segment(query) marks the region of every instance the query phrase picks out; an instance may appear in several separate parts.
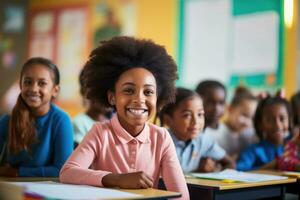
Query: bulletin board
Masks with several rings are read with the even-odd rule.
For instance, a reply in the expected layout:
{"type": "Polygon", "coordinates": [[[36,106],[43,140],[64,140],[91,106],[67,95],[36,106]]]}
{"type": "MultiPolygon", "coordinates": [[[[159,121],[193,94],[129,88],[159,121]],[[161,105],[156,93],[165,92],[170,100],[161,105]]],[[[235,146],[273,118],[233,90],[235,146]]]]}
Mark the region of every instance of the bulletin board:
{"type": "Polygon", "coordinates": [[[88,56],[88,20],[88,9],[87,5],[70,5],[68,6],[64,6],[52,8],[44,8],[31,10],[29,18],[28,57],[36,57],[38,56],[47,58],[53,61],[58,67],[61,75],[60,88],[60,93],[56,103],[72,115],[72,111],[77,112],[76,108],[81,104],[81,97],[79,93],[78,75],[88,56]]]}
{"type": "Polygon", "coordinates": [[[2,0],[0,3],[0,66],[0,113],[9,113],[12,109],[15,103],[15,100],[19,94],[19,83],[18,85],[19,74],[21,67],[26,58],[27,34],[26,36],[27,29],[26,24],[26,20],[28,3],[27,1],[7,0],[2,0]]]}
{"type": "Polygon", "coordinates": [[[186,1],[179,1],[179,38],[177,59],[179,67],[179,77],[178,85],[194,88],[201,80],[208,79],[215,79],[224,83],[229,89],[241,84],[256,89],[260,89],[275,90],[283,85],[283,32],[284,28],[283,23],[283,0],[209,0],[188,0],[186,1]]]}

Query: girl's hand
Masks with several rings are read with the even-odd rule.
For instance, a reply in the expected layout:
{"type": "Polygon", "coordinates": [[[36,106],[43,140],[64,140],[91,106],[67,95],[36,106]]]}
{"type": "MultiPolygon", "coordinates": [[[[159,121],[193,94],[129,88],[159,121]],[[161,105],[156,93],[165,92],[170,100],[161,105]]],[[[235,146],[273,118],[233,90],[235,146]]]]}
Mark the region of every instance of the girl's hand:
{"type": "Polygon", "coordinates": [[[274,160],[266,164],[259,168],[262,169],[276,169],[277,167],[277,162],[275,158],[274,160]]]}
{"type": "Polygon", "coordinates": [[[14,168],[8,165],[3,165],[5,166],[0,166],[0,178],[1,176],[4,177],[18,177],[18,169],[16,168],[14,168]]]}
{"type": "Polygon", "coordinates": [[[295,126],[294,128],[293,126],[292,133],[293,136],[291,140],[292,141],[297,145],[300,146],[300,127],[299,126],[295,126]]]}
{"type": "Polygon", "coordinates": [[[124,174],[109,174],[103,177],[102,182],[103,186],[108,187],[118,187],[124,189],[140,189],[149,188],[153,187],[153,179],[145,173],[141,171],[139,172],[130,173],[124,174]]]}
{"type": "Polygon", "coordinates": [[[227,168],[231,169],[235,169],[236,167],[236,163],[232,158],[227,155],[226,155],[218,162],[220,162],[222,166],[222,170],[225,169],[229,169],[227,168]]]}
{"type": "Polygon", "coordinates": [[[198,170],[200,172],[214,172],[216,168],[216,163],[213,159],[209,158],[202,158],[200,161],[199,167],[198,170]]]}

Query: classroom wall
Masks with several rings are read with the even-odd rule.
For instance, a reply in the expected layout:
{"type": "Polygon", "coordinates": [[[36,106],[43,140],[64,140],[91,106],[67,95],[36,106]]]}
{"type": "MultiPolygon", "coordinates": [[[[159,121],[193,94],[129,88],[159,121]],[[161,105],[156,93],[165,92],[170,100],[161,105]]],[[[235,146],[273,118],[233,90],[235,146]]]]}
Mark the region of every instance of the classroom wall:
{"type": "MultiPolygon", "coordinates": [[[[3,103],[3,97],[8,94],[18,93],[18,88],[19,88],[17,79],[18,79],[21,66],[26,58],[27,35],[26,19],[28,15],[28,0],[21,1],[15,0],[2,0],[0,3],[0,114],[8,111],[10,107],[14,105],[14,101],[8,98],[4,100],[8,103],[3,103]]],[[[17,94],[15,95],[10,95],[16,98],[17,94]]]]}
{"type": "MultiPolygon", "coordinates": [[[[181,49],[180,42],[181,38],[180,33],[182,26],[180,16],[182,1],[174,0],[125,0],[92,0],[88,1],[84,0],[64,0],[64,1],[50,0],[46,1],[34,0],[21,1],[27,7],[28,16],[26,15],[24,32],[17,37],[21,40],[18,43],[17,49],[22,52],[20,58],[15,66],[15,71],[9,70],[0,66],[0,99],[3,99],[3,95],[6,94],[10,84],[17,81],[21,65],[29,55],[28,52],[28,39],[31,37],[27,36],[30,18],[37,12],[44,10],[53,10],[56,14],[65,9],[77,7],[83,8],[87,11],[85,31],[84,31],[86,43],[76,58],[79,62],[75,66],[69,66],[65,69],[61,69],[62,76],[67,77],[66,83],[73,83],[72,88],[73,93],[67,95],[70,89],[64,89],[65,84],[62,85],[62,91],[60,99],[56,102],[72,116],[83,110],[81,99],[79,94],[78,75],[80,69],[88,57],[89,53],[95,44],[93,40],[95,31],[100,27],[105,25],[105,20],[101,11],[105,5],[112,9],[117,20],[122,26],[121,34],[132,35],[141,38],[146,38],[151,39],[160,44],[165,46],[168,52],[174,57],[177,62],[181,59],[179,53],[181,49]],[[69,73],[74,73],[71,77],[69,73]],[[72,67],[75,69],[71,72],[72,67]]],[[[297,68],[296,61],[299,57],[300,44],[296,50],[298,16],[298,0],[293,0],[295,5],[294,10],[295,15],[293,25],[290,29],[285,29],[284,38],[284,51],[283,84],[287,90],[287,95],[290,96],[300,86],[300,60],[298,63],[299,67],[297,68]]],[[[1,101],[0,113],[9,111],[11,105],[6,105],[1,101]]],[[[0,10],[5,8],[1,5],[20,1],[10,1],[6,0],[0,2],[0,10]]],[[[59,66],[65,65],[68,61],[66,58],[64,64],[54,55],[54,61],[58,61],[59,66]]],[[[3,30],[0,30],[0,40],[3,40],[3,30]]],[[[0,17],[0,25],[3,24],[2,17],[0,17]]],[[[283,2],[283,0],[276,0],[276,2],[283,2]]],[[[233,2],[239,0],[230,0],[233,2]]]]}
{"type": "MultiPolygon", "coordinates": [[[[93,0],[89,1],[81,0],[69,0],[61,1],[51,0],[47,1],[29,0],[28,5],[29,15],[26,19],[29,35],[23,38],[23,41],[30,41],[21,48],[26,52],[25,58],[37,55],[41,55],[49,58],[55,62],[60,69],[62,78],[60,95],[56,102],[60,106],[68,112],[72,117],[83,110],[81,97],[79,93],[78,75],[81,68],[87,60],[89,52],[97,45],[94,41],[95,32],[102,27],[106,25],[106,19],[103,10],[107,8],[112,10],[117,23],[121,26],[121,35],[128,35],[150,39],[166,47],[167,51],[175,57],[176,31],[176,1],[170,0],[161,1],[157,0],[152,1],[142,0],[130,0],[126,1],[120,0],[93,0]],[[82,42],[82,49],[74,52],[70,55],[68,48],[64,48],[62,42],[68,45],[72,45],[68,39],[72,33],[68,33],[67,30],[60,31],[61,28],[58,21],[61,16],[66,10],[79,8],[86,9],[86,27],[83,33],[86,40],[82,42]],[[54,15],[54,26],[49,32],[54,42],[53,46],[47,46],[33,51],[35,47],[32,42],[35,38],[39,38],[34,33],[34,22],[39,14],[43,14],[48,12],[54,15]],[[77,63],[71,62],[70,56],[77,59],[77,63]],[[53,48],[52,54],[48,49],[53,48]],[[58,36],[65,33],[65,36],[58,36]]],[[[9,87],[1,84],[0,91],[5,91],[9,87]]],[[[1,112],[6,112],[12,109],[8,107],[1,112]]],[[[13,77],[11,81],[16,81],[18,77],[13,77]]],[[[17,72],[13,75],[17,76],[17,72]]]]}
{"type": "Polygon", "coordinates": [[[297,37],[297,54],[296,52],[297,56],[296,73],[296,89],[299,90],[300,90],[300,38],[299,40],[300,36],[300,27],[299,23],[300,15],[299,9],[300,11],[300,5],[298,1],[297,2],[297,18],[298,22],[296,23],[297,27],[297,35],[296,33],[297,37]]]}
{"type": "MultiPolygon", "coordinates": [[[[293,7],[293,22],[290,27],[285,24],[285,35],[284,42],[285,40],[284,53],[284,71],[283,69],[284,77],[284,81],[283,85],[286,89],[286,94],[288,98],[292,96],[299,88],[299,84],[297,84],[300,78],[299,73],[297,76],[297,51],[298,53],[297,47],[297,43],[298,39],[297,36],[297,32],[299,24],[298,17],[299,8],[299,4],[298,0],[292,0],[294,6],[293,7]]],[[[298,69],[298,74],[299,72],[299,67],[298,69]]]]}

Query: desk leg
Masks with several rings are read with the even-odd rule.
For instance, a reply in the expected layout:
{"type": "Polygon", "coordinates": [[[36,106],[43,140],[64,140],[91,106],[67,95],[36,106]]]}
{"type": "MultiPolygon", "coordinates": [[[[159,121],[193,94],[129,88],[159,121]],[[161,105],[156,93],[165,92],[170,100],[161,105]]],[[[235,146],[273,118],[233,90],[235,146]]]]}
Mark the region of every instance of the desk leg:
{"type": "Polygon", "coordinates": [[[286,192],[289,193],[293,194],[298,195],[298,200],[300,200],[300,180],[299,180],[295,183],[291,183],[287,185],[287,187],[286,192]]]}
{"type": "Polygon", "coordinates": [[[189,192],[190,196],[190,200],[213,200],[215,198],[214,195],[214,191],[211,189],[206,189],[202,188],[200,189],[196,187],[191,187],[188,185],[189,192]]]}

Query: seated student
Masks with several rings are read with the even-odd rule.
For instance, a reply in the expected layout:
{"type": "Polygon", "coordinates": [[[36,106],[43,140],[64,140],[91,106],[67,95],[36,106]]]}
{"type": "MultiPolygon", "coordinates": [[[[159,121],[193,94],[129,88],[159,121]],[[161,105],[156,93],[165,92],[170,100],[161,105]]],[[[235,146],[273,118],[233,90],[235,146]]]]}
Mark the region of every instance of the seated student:
{"type": "Polygon", "coordinates": [[[3,116],[0,120],[0,159],[1,163],[0,170],[0,176],[41,177],[57,177],[61,168],[73,150],[73,133],[71,121],[68,115],[56,106],[50,102],[58,95],[60,78],[58,68],[48,59],[36,57],[28,60],[22,67],[20,78],[20,86],[21,92],[13,109],[11,116],[7,115],[3,116]]]}
{"type": "Polygon", "coordinates": [[[260,139],[259,143],[251,145],[242,152],[237,163],[237,170],[242,170],[242,171],[259,169],[260,168],[274,168],[273,162],[282,155],[285,136],[290,129],[291,123],[291,112],[289,103],[283,98],[279,97],[267,97],[260,101],[257,107],[254,118],[254,126],[257,134],[260,139]]]}
{"type": "Polygon", "coordinates": [[[200,95],[203,100],[203,104],[205,113],[205,125],[204,134],[208,134],[214,137],[216,141],[218,135],[222,132],[224,132],[225,128],[224,124],[220,121],[222,116],[224,115],[225,109],[226,91],[225,86],[221,83],[217,81],[213,80],[206,80],[199,83],[196,89],[196,92],[200,95]]]}
{"type": "Polygon", "coordinates": [[[214,160],[222,164],[223,168],[234,168],[234,165],[230,158],[226,155],[225,151],[218,145],[210,135],[204,134],[200,134],[204,126],[204,111],[201,97],[195,92],[191,90],[183,88],[177,88],[176,98],[174,103],[167,104],[162,110],[160,114],[162,122],[170,128],[170,133],[176,148],[177,155],[179,159],[182,168],[185,173],[198,171],[203,172],[209,172],[217,170],[214,160]],[[207,159],[200,164],[200,159],[207,157],[207,159]]]}
{"type": "Polygon", "coordinates": [[[293,125],[297,128],[299,127],[300,129],[300,91],[298,91],[298,92],[294,94],[291,98],[291,104],[293,116],[293,125]]]}
{"type": "Polygon", "coordinates": [[[163,47],[148,40],[141,40],[128,37],[116,37],[104,42],[91,53],[89,61],[85,65],[85,76],[87,91],[87,97],[102,104],[115,108],[116,113],[110,121],[96,123],[75,150],[63,167],[60,173],[60,181],[64,183],[83,184],[97,186],[125,188],[145,188],[158,187],[159,177],[161,176],[168,190],[182,193],[181,199],[185,200],[189,199],[189,194],[172,139],[166,129],[147,122],[154,114],[157,108],[171,101],[175,95],[175,81],[177,77],[177,71],[176,64],[163,47]]]}
{"type": "Polygon", "coordinates": [[[91,128],[96,121],[102,122],[103,121],[110,119],[112,114],[112,109],[106,107],[94,101],[89,101],[85,96],[86,91],[84,87],[84,81],[83,79],[84,69],[83,69],[80,74],[79,78],[80,86],[80,92],[83,98],[84,104],[87,109],[84,113],[81,113],[75,116],[73,120],[74,136],[74,143],[75,147],[81,142],[83,138],[86,134],[91,128]]]}
{"type": "Polygon", "coordinates": [[[287,142],[287,143],[284,148],[284,152],[281,157],[280,157],[277,159],[275,164],[279,170],[288,171],[300,171],[300,131],[299,127],[297,127],[293,130],[297,132],[291,140],[287,142]]]}
{"type": "Polygon", "coordinates": [[[293,123],[292,132],[293,137],[290,141],[289,140],[285,146],[283,156],[277,160],[277,165],[278,169],[282,170],[295,171],[300,171],[300,93],[298,90],[298,92],[294,94],[291,98],[291,105],[293,117],[293,123]]]}
{"type": "Polygon", "coordinates": [[[235,160],[238,158],[239,154],[243,149],[251,144],[256,143],[258,139],[255,133],[252,123],[252,119],[254,115],[257,104],[257,100],[246,87],[237,87],[234,96],[228,108],[228,113],[224,125],[224,129],[215,135],[216,140],[221,147],[235,160]]]}

